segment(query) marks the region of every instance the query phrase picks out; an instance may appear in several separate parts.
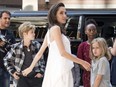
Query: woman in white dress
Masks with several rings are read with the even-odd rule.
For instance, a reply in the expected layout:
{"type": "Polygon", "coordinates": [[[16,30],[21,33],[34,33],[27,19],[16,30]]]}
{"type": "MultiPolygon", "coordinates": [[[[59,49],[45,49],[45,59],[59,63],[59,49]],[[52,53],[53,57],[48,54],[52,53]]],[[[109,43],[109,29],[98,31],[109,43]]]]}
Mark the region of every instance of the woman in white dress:
{"type": "Polygon", "coordinates": [[[45,69],[45,74],[43,82],[42,87],[73,87],[73,79],[71,70],[73,66],[73,62],[75,62],[83,66],[86,70],[90,70],[90,64],[85,61],[81,60],[82,59],[77,58],[71,54],[70,43],[69,39],[65,36],[65,30],[63,26],[66,22],[67,18],[66,14],[66,10],[64,4],[62,3],[58,3],[54,5],[53,5],[49,11],[48,16],[49,28],[47,33],[45,37],[42,45],[39,51],[35,57],[32,63],[29,68],[28,68],[23,71],[22,72],[23,75],[26,76],[30,73],[37,62],[40,59],[48,45],[49,51],[47,63],[46,70],[45,69]]]}

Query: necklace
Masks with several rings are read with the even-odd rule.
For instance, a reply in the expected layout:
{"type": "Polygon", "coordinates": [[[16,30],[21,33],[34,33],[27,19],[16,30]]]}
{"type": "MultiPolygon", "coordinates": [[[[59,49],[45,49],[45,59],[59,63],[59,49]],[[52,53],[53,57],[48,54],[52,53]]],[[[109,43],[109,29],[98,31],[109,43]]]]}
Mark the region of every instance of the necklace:
{"type": "Polygon", "coordinates": [[[30,50],[31,52],[30,47],[24,46],[25,51],[26,51],[30,52],[30,50]]]}
{"type": "Polygon", "coordinates": [[[30,52],[30,48],[28,47],[27,46],[27,51],[30,52]]]}

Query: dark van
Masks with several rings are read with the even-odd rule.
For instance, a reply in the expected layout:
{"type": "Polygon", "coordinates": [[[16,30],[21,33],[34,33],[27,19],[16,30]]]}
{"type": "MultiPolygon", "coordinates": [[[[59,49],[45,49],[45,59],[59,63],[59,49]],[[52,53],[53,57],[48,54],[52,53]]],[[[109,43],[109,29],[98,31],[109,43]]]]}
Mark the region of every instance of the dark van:
{"type": "MultiPolygon", "coordinates": [[[[67,33],[66,33],[69,37],[71,41],[71,46],[73,55],[74,54],[76,54],[77,48],[78,46],[81,42],[86,40],[86,35],[84,33],[84,25],[87,19],[93,19],[97,22],[98,26],[97,25],[98,33],[97,37],[104,37],[106,39],[112,38],[116,36],[116,10],[114,9],[80,9],[76,10],[67,10],[67,13],[68,17],[67,22],[65,26],[67,33]]],[[[42,42],[45,35],[47,31],[48,22],[47,17],[48,11],[14,11],[16,12],[11,12],[12,15],[11,20],[11,24],[10,28],[13,30],[17,41],[19,40],[19,37],[17,33],[18,26],[25,21],[30,21],[34,24],[36,25],[36,39],[41,42],[42,42]]]]}

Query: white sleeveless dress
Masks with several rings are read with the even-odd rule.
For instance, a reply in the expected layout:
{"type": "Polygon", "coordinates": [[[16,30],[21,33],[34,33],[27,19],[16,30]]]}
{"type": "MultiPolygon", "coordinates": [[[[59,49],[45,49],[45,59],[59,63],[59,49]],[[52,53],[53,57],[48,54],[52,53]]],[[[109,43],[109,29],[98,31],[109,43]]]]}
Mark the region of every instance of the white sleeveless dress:
{"type": "MultiPolygon", "coordinates": [[[[71,70],[73,66],[74,66],[72,61],[68,60],[67,58],[63,58],[60,54],[58,47],[55,41],[50,42],[49,35],[49,31],[48,29],[47,35],[47,39],[49,46],[49,50],[47,63],[46,67],[45,74],[43,82],[42,87],[73,87],[73,78],[71,70]]],[[[67,52],[71,54],[70,43],[69,39],[64,35],[62,33],[62,40],[64,45],[67,52]]]]}

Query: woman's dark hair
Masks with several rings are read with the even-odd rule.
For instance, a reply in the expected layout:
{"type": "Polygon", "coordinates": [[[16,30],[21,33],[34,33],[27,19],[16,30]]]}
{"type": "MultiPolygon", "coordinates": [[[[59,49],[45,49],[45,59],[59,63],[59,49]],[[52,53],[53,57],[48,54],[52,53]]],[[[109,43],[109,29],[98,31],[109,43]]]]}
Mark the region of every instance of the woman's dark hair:
{"type": "Polygon", "coordinates": [[[66,6],[62,3],[56,3],[58,4],[54,4],[50,9],[48,13],[48,18],[49,28],[55,25],[56,25],[60,26],[61,30],[61,33],[65,33],[64,25],[62,23],[62,25],[58,22],[56,17],[57,11],[58,11],[60,7],[64,7],[66,6]]]}

